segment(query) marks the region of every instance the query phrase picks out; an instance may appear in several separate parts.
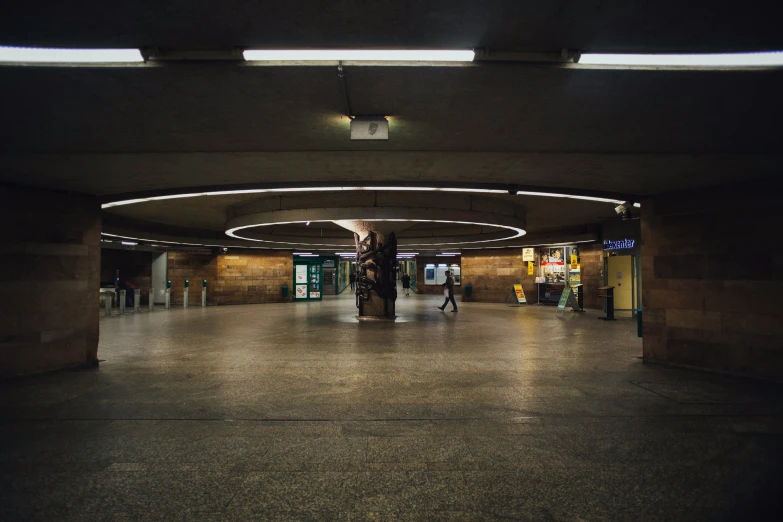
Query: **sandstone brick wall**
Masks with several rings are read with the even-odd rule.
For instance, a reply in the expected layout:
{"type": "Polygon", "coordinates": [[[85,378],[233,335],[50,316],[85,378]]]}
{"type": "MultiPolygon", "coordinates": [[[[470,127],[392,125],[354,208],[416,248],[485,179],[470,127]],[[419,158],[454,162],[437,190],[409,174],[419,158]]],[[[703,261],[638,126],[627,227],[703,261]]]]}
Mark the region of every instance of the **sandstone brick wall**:
{"type": "Polygon", "coordinates": [[[189,279],[189,306],[200,305],[201,301],[201,281],[206,278],[208,282],[207,291],[207,304],[215,304],[215,289],[218,283],[218,256],[214,254],[199,254],[179,252],[168,252],[168,269],[167,278],[172,282],[171,293],[171,305],[182,305],[184,300],[184,281],[189,279]]]}
{"type": "Polygon", "coordinates": [[[292,251],[244,251],[240,253],[231,253],[219,256],[217,264],[217,274],[218,280],[214,288],[214,303],[219,305],[230,304],[258,303],[290,301],[292,293],[293,261],[292,251]],[[281,288],[284,284],[289,286],[289,296],[283,300],[281,288]]]}
{"type": "Polygon", "coordinates": [[[755,187],[731,187],[702,193],[663,196],[644,202],[642,209],[642,276],[644,335],[643,352],[645,361],[658,361],[768,378],[783,379],[783,310],[779,305],[783,287],[783,246],[779,240],[779,207],[774,194],[761,192],[755,187]]]}
{"type": "MultiPolygon", "coordinates": [[[[415,292],[421,294],[443,295],[443,289],[441,285],[431,285],[425,284],[424,270],[426,264],[461,264],[460,256],[444,258],[421,256],[416,256],[416,285],[415,292]]],[[[461,278],[462,282],[460,286],[455,286],[454,295],[462,295],[462,285],[464,285],[464,269],[461,273],[461,278]]],[[[398,283],[398,293],[402,288],[401,283],[398,283]]]]}
{"type": "Polygon", "coordinates": [[[603,249],[600,243],[594,244],[585,244],[579,245],[580,260],[581,268],[581,281],[583,285],[583,304],[584,308],[603,308],[603,301],[597,297],[599,293],[598,288],[604,285],[603,262],[603,249]]]}
{"type": "Polygon", "coordinates": [[[522,261],[522,248],[513,249],[491,249],[462,253],[462,285],[471,284],[473,288],[471,301],[496,302],[506,302],[514,284],[522,284],[528,303],[537,303],[537,296],[534,276],[527,276],[527,264],[522,261]]]}
{"type": "MultiPolygon", "coordinates": [[[[172,304],[183,304],[184,279],[190,279],[189,305],[199,305],[201,301],[201,281],[207,278],[207,304],[212,305],[221,305],[278,302],[284,301],[281,290],[282,285],[292,286],[292,276],[293,268],[292,251],[255,251],[235,250],[223,255],[206,255],[176,252],[168,252],[168,277],[172,282],[172,304]]],[[[285,301],[290,300],[293,289],[289,288],[289,296],[285,301]]]]}
{"type": "Polygon", "coordinates": [[[99,203],[93,198],[19,188],[0,187],[0,224],[3,241],[0,245],[0,376],[9,376],[78,365],[96,365],[98,359],[99,313],[96,306],[99,301],[100,239],[101,224],[99,203]]]}

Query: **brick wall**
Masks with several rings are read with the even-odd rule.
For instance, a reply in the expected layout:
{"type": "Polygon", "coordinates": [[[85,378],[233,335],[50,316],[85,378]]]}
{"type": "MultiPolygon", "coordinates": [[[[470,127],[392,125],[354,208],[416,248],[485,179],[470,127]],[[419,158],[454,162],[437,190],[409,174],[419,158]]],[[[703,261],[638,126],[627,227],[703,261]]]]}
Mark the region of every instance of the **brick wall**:
{"type": "MultiPolygon", "coordinates": [[[[207,278],[207,304],[212,305],[224,305],[278,302],[283,301],[281,287],[285,285],[292,286],[293,259],[291,251],[250,251],[238,250],[219,255],[203,255],[190,253],[168,252],[168,277],[172,282],[172,304],[183,304],[184,279],[189,279],[190,283],[189,305],[199,305],[201,298],[201,281],[207,278]]],[[[291,288],[286,302],[291,298],[291,288]]]]}
{"type": "Polygon", "coordinates": [[[779,297],[783,291],[783,246],[779,240],[779,212],[775,194],[752,187],[731,187],[702,193],[664,196],[644,202],[642,209],[642,272],[644,319],[643,355],[646,362],[661,362],[705,368],[732,373],[783,379],[783,310],[779,305],[779,297]]]}
{"type": "Polygon", "coordinates": [[[0,376],[16,375],[78,365],[97,365],[99,326],[99,311],[100,229],[100,204],[93,198],[0,186],[0,224],[3,241],[0,245],[0,376]]]}
{"type": "Polygon", "coordinates": [[[522,284],[528,303],[537,303],[537,296],[535,282],[535,275],[527,276],[527,264],[522,261],[522,248],[512,249],[491,249],[462,253],[462,284],[472,284],[473,289],[471,297],[471,301],[496,302],[506,302],[514,284],[522,284]]]}
{"type": "Polygon", "coordinates": [[[290,301],[293,288],[289,289],[289,297],[283,300],[281,288],[285,284],[292,288],[293,267],[293,260],[292,251],[244,251],[240,253],[231,253],[219,256],[217,263],[217,274],[218,280],[214,287],[214,303],[218,305],[290,301]]]}
{"type": "Polygon", "coordinates": [[[184,281],[189,279],[189,306],[200,305],[201,301],[202,280],[206,278],[208,282],[207,291],[207,304],[215,304],[215,292],[218,281],[218,256],[214,254],[200,254],[177,252],[168,252],[168,264],[167,277],[171,282],[171,305],[181,305],[184,300],[184,281]]]}
{"type": "Polygon", "coordinates": [[[598,296],[599,293],[598,288],[604,285],[603,262],[603,249],[600,243],[586,244],[579,245],[579,249],[581,269],[581,281],[583,285],[583,304],[584,308],[603,308],[603,301],[598,296]]]}
{"type": "MultiPolygon", "coordinates": [[[[461,260],[460,256],[444,258],[434,257],[416,256],[416,285],[415,292],[421,294],[443,295],[443,289],[441,285],[431,285],[425,284],[424,270],[426,264],[461,264],[461,260]]],[[[455,286],[454,291],[455,295],[462,295],[462,287],[465,283],[464,278],[464,269],[461,273],[461,286],[455,286]]],[[[398,292],[402,289],[401,282],[398,286],[398,292]]]]}

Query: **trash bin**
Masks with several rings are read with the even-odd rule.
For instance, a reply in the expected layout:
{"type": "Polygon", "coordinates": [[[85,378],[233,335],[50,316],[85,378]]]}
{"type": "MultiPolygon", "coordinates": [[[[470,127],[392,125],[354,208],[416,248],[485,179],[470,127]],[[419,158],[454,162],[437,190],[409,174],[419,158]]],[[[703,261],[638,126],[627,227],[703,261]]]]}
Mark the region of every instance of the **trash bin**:
{"type": "Polygon", "coordinates": [[[288,297],[289,292],[289,288],[288,285],[283,285],[282,288],[282,297],[284,298],[288,297]]]}
{"type": "Polygon", "coordinates": [[[637,312],[637,329],[638,337],[643,337],[643,330],[642,313],[642,309],[638,309],[637,312]]]}
{"type": "Polygon", "coordinates": [[[471,284],[467,284],[466,286],[465,284],[464,290],[465,298],[468,299],[469,299],[472,293],[472,286],[471,284]]]}

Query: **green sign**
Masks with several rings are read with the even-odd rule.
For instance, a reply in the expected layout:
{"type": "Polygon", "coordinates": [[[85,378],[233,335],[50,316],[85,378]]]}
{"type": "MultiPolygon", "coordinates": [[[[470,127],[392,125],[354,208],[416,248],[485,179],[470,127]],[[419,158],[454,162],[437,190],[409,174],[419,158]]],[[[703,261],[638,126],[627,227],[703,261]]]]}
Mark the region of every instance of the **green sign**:
{"type": "Polygon", "coordinates": [[[189,287],[189,280],[186,279],[184,282],[184,287],[187,288],[189,287]]]}
{"type": "Polygon", "coordinates": [[[560,311],[564,311],[569,301],[570,296],[572,291],[570,287],[564,289],[561,295],[557,308],[560,311]]]}
{"type": "Polygon", "coordinates": [[[205,288],[207,287],[207,281],[205,278],[202,282],[202,287],[205,288]]]}

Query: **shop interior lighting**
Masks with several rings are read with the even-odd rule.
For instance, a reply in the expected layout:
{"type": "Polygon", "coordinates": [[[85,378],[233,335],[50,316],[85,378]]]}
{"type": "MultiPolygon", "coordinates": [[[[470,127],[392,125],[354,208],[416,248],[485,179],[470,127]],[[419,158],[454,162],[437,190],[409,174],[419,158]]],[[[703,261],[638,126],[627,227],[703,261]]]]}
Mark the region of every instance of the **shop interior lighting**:
{"type": "Polygon", "coordinates": [[[243,55],[246,61],[275,62],[279,63],[304,62],[325,62],[332,63],[342,61],[397,62],[472,62],[476,54],[471,50],[404,50],[312,49],[290,50],[254,50],[244,50],[243,55]]]}
{"type": "Polygon", "coordinates": [[[51,48],[15,47],[0,47],[0,63],[47,63],[51,64],[58,63],[68,64],[89,63],[99,64],[122,63],[134,63],[145,62],[139,49],[73,49],[51,48]]]}
{"type": "Polygon", "coordinates": [[[774,51],[770,52],[745,53],[689,54],[617,54],[583,53],[577,63],[585,65],[645,66],[700,68],[742,67],[774,67],[783,66],[783,51],[774,51]]]}

